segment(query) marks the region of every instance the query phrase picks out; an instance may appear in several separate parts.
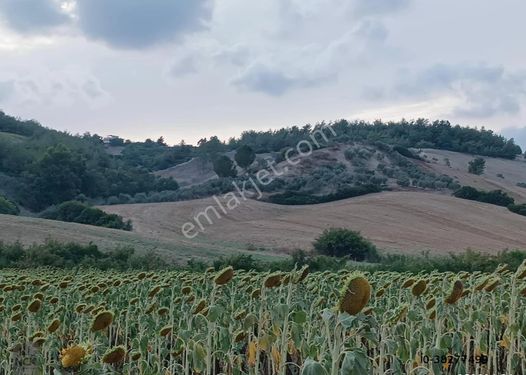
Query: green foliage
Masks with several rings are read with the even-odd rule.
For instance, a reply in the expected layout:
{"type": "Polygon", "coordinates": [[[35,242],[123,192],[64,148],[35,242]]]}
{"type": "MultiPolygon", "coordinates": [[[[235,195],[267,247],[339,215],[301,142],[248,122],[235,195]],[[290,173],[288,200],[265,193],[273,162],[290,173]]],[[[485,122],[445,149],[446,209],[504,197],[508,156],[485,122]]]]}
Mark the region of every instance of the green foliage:
{"type": "Polygon", "coordinates": [[[419,156],[414,154],[412,151],[407,148],[400,146],[395,146],[394,145],[393,150],[397,152],[401,155],[409,158],[418,160],[422,160],[419,156]]]}
{"type": "Polygon", "coordinates": [[[20,211],[19,210],[18,206],[13,202],[9,200],[5,197],[1,195],[0,196],[0,214],[13,215],[18,215],[20,211]]]}
{"type": "Polygon", "coordinates": [[[496,190],[487,192],[483,191],[480,191],[475,188],[468,186],[464,186],[459,189],[453,193],[454,197],[465,199],[477,201],[496,205],[506,207],[510,205],[514,204],[514,199],[504,192],[500,190],[496,190]]]}
{"type": "Polygon", "coordinates": [[[378,253],[375,246],[358,232],[343,228],[330,228],[332,229],[327,229],[314,241],[313,245],[316,252],[323,255],[338,257],[348,257],[352,260],[359,261],[373,261],[378,259],[378,253]]]}
{"type": "Polygon", "coordinates": [[[481,175],[484,173],[486,160],[480,157],[476,157],[476,158],[469,162],[468,169],[469,173],[477,175],[481,175]]]}
{"type": "Polygon", "coordinates": [[[245,169],[249,167],[254,161],[256,157],[256,155],[252,148],[246,145],[242,145],[241,147],[237,149],[235,156],[235,160],[238,165],[242,168],[245,169]]]}
{"type": "MultiPolygon", "coordinates": [[[[406,148],[427,146],[426,147],[480,155],[513,159],[522,153],[521,147],[514,144],[513,139],[508,140],[490,130],[453,126],[447,121],[438,121],[430,122],[424,119],[420,119],[413,121],[405,121],[384,123],[380,121],[369,123],[361,121],[350,122],[342,120],[330,124],[336,135],[326,129],[325,133],[330,142],[375,142],[375,144],[398,145],[406,148]]],[[[285,148],[295,147],[298,142],[308,138],[328,124],[321,123],[313,127],[307,125],[301,128],[295,126],[272,131],[245,131],[239,139],[232,140],[228,145],[234,148],[243,145],[248,145],[258,153],[267,152],[278,152],[285,148]]]]}
{"type": "Polygon", "coordinates": [[[74,243],[61,243],[53,241],[49,241],[44,244],[36,245],[36,244],[26,247],[19,243],[9,244],[0,243],[0,268],[18,268],[53,267],[62,268],[91,267],[101,269],[115,269],[119,270],[134,269],[153,269],[166,268],[167,264],[158,257],[150,254],[142,256],[135,255],[134,248],[117,248],[107,252],[100,251],[96,245],[92,244],[86,245],[82,245],[74,243]]]}
{"type": "Polygon", "coordinates": [[[510,211],[523,216],[526,216],[526,204],[511,204],[507,207],[510,211]]]}
{"type": "Polygon", "coordinates": [[[494,254],[480,253],[469,249],[464,252],[458,253],[450,253],[446,256],[430,256],[427,251],[421,256],[414,256],[398,254],[383,254],[380,262],[368,268],[371,271],[386,271],[409,272],[413,273],[430,272],[434,270],[441,272],[457,272],[464,271],[473,272],[478,271],[491,273],[496,269],[499,264],[508,264],[512,270],[516,270],[526,257],[526,252],[517,250],[510,251],[508,250],[498,252],[494,254]]]}
{"type": "Polygon", "coordinates": [[[126,230],[129,231],[132,229],[131,221],[124,221],[121,216],[114,214],[108,214],[101,210],[87,205],[77,201],[70,201],[59,204],[58,206],[49,208],[41,214],[41,217],[47,219],[78,223],[92,225],[109,228],[126,230]]]}
{"type": "Polygon", "coordinates": [[[0,138],[0,176],[2,180],[2,191],[8,193],[17,203],[31,210],[40,211],[50,205],[73,199],[79,194],[84,194],[88,199],[105,198],[115,195],[144,193],[178,189],[178,185],[173,179],[161,178],[150,173],[150,169],[167,166],[170,162],[185,161],[190,157],[192,150],[185,146],[170,148],[151,142],[154,146],[143,144],[125,144],[123,155],[117,156],[109,155],[100,136],[87,133],[81,136],[73,136],[69,134],[45,128],[33,121],[21,121],[0,112],[0,131],[24,136],[15,143],[4,137],[0,138]],[[126,151],[129,146],[131,151],[126,151]]]}
{"type": "Polygon", "coordinates": [[[314,195],[292,191],[287,191],[283,193],[275,194],[268,197],[268,201],[272,203],[284,205],[301,205],[325,203],[350,198],[378,192],[382,191],[382,188],[377,185],[369,184],[367,185],[348,187],[344,187],[334,193],[323,195],[314,195]]]}
{"type": "Polygon", "coordinates": [[[213,168],[215,173],[220,177],[233,177],[237,176],[237,171],[235,166],[231,159],[227,156],[223,155],[216,158],[213,162],[213,168]]]}

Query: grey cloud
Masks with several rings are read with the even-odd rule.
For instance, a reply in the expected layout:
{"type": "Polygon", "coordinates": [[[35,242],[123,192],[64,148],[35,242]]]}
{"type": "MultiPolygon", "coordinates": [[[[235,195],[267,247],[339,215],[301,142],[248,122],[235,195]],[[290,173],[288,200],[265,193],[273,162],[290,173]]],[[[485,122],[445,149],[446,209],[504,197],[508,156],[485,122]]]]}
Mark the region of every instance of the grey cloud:
{"type": "Polygon", "coordinates": [[[0,102],[1,102],[9,98],[13,93],[15,88],[14,87],[14,82],[10,80],[6,81],[0,81],[0,102]]]}
{"type": "Polygon", "coordinates": [[[411,0],[355,0],[353,6],[356,13],[363,15],[385,14],[401,10],[405,8],[410,5],[411,0]]]}
{"type": "Polygon", "coordinates": [[[0,0],[0,13],[2,18],[10,28],[20,33],[37,33],[63,24],[69,21],[69,17],[61,10],[60,5],[57,1],[49,0],[0,0]]]}
{"type": "Polygon", "coordinates": [[[169,69],[169,75],[176,77],[180,77],[189,75],[198,72],[197,66],[198,64],[197,57],[193,55],[188,55],[179,59],[173,63],[169,69]]]}
{"type": "Polygon", "coordinates": [[[260,63],[250,65],[239,77],[238,77],[232,82],[237,86],[253,91],[257,91],[265,93],[272,96],[279,96],[292,89],[297,88],[302,88],[314,86],[325,80],[323,77],[307,78],[309,77],[295,77],[288,75],[276,68],[260,63]]]}
{"type": "Polygon", "coordinates": [[[509,73],[504,68],[497,66],[475,65],[453,65],[437,64],[414,76],[410,74],[405,74],[405,80],[396,84],[393,95],[414,97],[435,95],[439,93],[444,93],[456,96],[464,101],[463,105],[452,109],[452,114],[466,117],[481,118],[487,118],[499,114],[517,114],[521,108],[521,102],[526,94],[526,74],[520,73],[509,73]]]}
{"type": "Polygon", "coordinates": [[[127,49],[144,48],[160,43],[174,40],[188,32],[195,31],[203,28],[211,15],[211,6],[208,0],[97,0],[77,0],[77,11],[81,28],[87,36],[97,40],[101,40],[114,47],[127,49]]]}

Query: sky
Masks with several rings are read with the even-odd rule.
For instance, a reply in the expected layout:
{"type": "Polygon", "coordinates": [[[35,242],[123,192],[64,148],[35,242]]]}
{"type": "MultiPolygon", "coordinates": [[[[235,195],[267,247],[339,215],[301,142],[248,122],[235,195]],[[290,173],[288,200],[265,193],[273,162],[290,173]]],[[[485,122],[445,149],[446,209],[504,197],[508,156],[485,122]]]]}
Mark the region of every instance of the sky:
{"type": "Polygon", "coordinates": [[[343,119],[354,120],[445,119],[455,124],[492,129],[526,146],[526,22],[526,2],[522,0],[264,0],[0,0],[0,110],[23,119],[35,119],[45,126],[74,133],[114,134],[134,140],[163,137],[170,143],[195,143],[201,138],[216,135],[225,140],[249,129],[263,130],[343,119]]]}

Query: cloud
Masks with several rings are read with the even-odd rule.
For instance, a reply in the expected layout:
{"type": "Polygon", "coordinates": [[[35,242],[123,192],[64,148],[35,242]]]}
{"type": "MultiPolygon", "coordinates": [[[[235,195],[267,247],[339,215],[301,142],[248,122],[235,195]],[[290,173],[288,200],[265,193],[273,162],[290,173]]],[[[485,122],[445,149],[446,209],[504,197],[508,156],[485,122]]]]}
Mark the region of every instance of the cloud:
{"type": "Polygon", "coordinates": [[[371,20],[365,20],[358,23],[355,27],[325,44],[321,43],[310,43],[300,46],[284,44],[280,48],[274,47],[261,51],[252,51],[246,54],[252,56],[239,75],[232,80],[233,84],[241,88],[251,91],[261,92],[273,96],[280,96],[293,89],[318,87],[336,81],[340,73],[350,67],[362,66],[370,63],[374,56],[383,50],[387,50],[384,45],[387,33],[382,23],[371,20]]]}
{"type": "Polygon", "coordinates": [[[526,74],[522,72],[516,73],[511,73],[499,66],[495,66],[464,64],[455,65],[437,64],[415,75],[404,73],[402,80],[395,85],[392,95],[396,97],[428,97],[447,94],[459,99],[461,103],[451,109],[449,114],[459,116],[471,118],[486,118],[501,114],[513,115],[520,111],[522,102],[526,94],[526,74]]]}
{"type": "Polygon", "coordinates": [[[14,75],[6,80],[0,80],[0,101],[2,98],[2,93],[6,90],[9,101],[22,106],[31,106],[40,105],[54,107],[61,107],[70,106],[77,102],[83,103],[90,108],[98,108],[107,105],[112,99],[109,93],[104,90],[97,78],[90,73],[77,68],[69,68],[60,70],[38,69],[32,72],[22,75],[14,75]],[[7,82],[7,89],[3,88],[3,82],[7,82]]]}
{"type": "Polygon", "coordinates": [[[9,80],[5,80],[7,81],[0,81],[0,102],[1,102],[7,99],[13,94],[14,90],[14,85],[13,81],[9,80]]]}
{"type": "Polygon", "coordinates": [[[281,71],[276,67],[269,66],[260,63],[256,63],[249,66],[240,76],[233,80],[233,84],[251,91],[257,91],[265,93],[272,96],[278,96],[282,95],[289,90],[296,88],[303,88],[315,86],[329,79],[330,77],[302,75],[294,76],[281,71]]]}
{"type": "Polygon", "coordinates": [[[360,15],[374,15],[385,14],[395,12],[407,8],[410,4],[411,0],[355,0],[353,3],[353,8],[356,13],[360,15]]]}
{"type": "Polygon", "coordinates": [[[101,40],[114,47],[128,49],[137,49],[146,48],[159,43],[172,41],[190,32],[202,29],[212,13],[209,0],[76,0],[76,11],[82,31],[89,37],[97,40],[101,40]]]}
{"type": "Polygon", "coordinates": [[[59,26],[68,22],[69,18],[67,14],[63,12],[58,2],[53,0],[0,0],[0,16],[11,29],[23,34],[39,33],[46,30],[59,26]]]}

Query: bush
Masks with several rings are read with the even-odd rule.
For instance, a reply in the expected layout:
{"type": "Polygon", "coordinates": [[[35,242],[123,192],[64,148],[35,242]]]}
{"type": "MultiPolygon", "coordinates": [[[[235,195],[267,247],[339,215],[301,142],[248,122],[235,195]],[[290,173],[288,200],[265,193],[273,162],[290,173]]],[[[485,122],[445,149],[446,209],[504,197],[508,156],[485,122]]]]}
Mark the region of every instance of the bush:
{"type": "Polygon", "coordinates": [[[419,157],[421,156],[416,155],[410,150],[404,147],[400,146],[397,146],[393,147],[393,150],[399,153],[399,154],[408,158],[419,160],[423,160],[419,157]]]}
{"type": "Polygon", "coordinates": [[[117,248],[107,252],[101,252],[95,244],[84,245],[73,243],[62,243],[50,241],[43,244],[33,245],[26,247],[19,243],[9,244],[0,243],[0,268],[18,268],[51,267],[61,268],[88,267],[94,267],[100,269],[116,269],[120,270],[133,269],[153,269],[166,268],[167,264],[158,257],[150,254],[142,256],[136,256],[133,248],[117,248]]]}
{"type": "Polygon", "coordinates": [[[379,258],[377,250],[375,246],[358,232],[343,228],[330,228],[332,229],[327,229],[314,241],[313,245],[316,252],[322,255],[337,257],[348,257],[353,260],[358,261],[375,261],[379,258]]]}
{"type": "Polygon", "coordinates": [[[319,196],[293,191],[287,191],[283,193],[272,195],[268,197],[268,201],[272,203],[284,205],[303,205],[325,203],[345,199],[382,191],[381,186],[370,184],[351,187],[345,187],[333,193],[319,196]]]}
{"type": "Polygon", "coordinates": [[[223,155],[216,158],[213,163],[213,168],[215,173],[220,177],[237,177],[237,171],[234,164],[230,158],[224,155],[223,155]]]}
{"type": "Polygon", "coordinates": [[[464,186],[459,189],[453,193],[454,196],[459,198],[477,201],[496,205],[506,207],[510,205],[514,204],[514,199],[504,192],[500,190],[496,190],[488,192],[478,190],[472,187],[468,186],[464,186]]]}
{"type": "Polygon", "coordinates": [[[478,157],[469,162],[468,169],[469,173],[477,175],[481,175],[484,173],[486,160],[480,157],[478,157]]]}
{"type": "Polygon", "coordinates": [[[101,210],[77,201],[69,201],[48,209],[40,215],[42,218],[61,221],[78,223],[98,226],[115,229],[120,229],[130,231],[132,228],[131,221],[124,221],[121,216],[114,214],[108,214],[101,210]]]}
{"type": "Polygon", "coordinates": [[[15,203],[0,195],[0,214],[13,215],[18,215],[19,213],[19,209],[17,205],[15,203]]]}
{"type": "Polygon", "coordinates": [[[511,204],[507,207],[510,211],[523,216],[526,216],[526,204],[511,204]]]}

